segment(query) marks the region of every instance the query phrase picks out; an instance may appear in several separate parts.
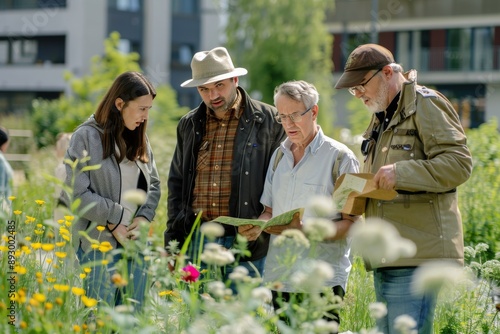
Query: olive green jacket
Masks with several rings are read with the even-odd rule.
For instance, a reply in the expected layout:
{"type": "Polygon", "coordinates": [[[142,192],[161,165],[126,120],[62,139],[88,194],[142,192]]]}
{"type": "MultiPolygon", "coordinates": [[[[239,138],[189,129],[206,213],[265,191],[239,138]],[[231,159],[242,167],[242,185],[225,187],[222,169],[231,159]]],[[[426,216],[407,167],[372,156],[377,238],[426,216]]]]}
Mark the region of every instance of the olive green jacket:
{"type": "MultiPolygon", "coordinates": [[[[428,260],[449,260],[463,265],[464,248],[461,216],[459,210],[456,188],[470,177],[472,169],[472,157],[466,145],[466,137],[458,116],[451,104],[441,93],[416,84],[416,71],[412,70],[404,74],[408,81],[403,85],[397,109],[386,130],[379,134],[379,138],[368,153],[364,166],[364,172],[376,173],[382,166],[395,163],[397,180],[395,187],[399,194],[393,201],[368,200],[365,214],[366,218],[378,217],[394,225],[402,237],[412,240],[416,245],[417,251],[413,258],[403,258],[391,263],[386,263],[385,259],[375,259],[366,264],[368,268],[411,266],[417,266],[428,260]]],[[[366,139],[380,124],[375,114],[364,136],[366,139]]]]}

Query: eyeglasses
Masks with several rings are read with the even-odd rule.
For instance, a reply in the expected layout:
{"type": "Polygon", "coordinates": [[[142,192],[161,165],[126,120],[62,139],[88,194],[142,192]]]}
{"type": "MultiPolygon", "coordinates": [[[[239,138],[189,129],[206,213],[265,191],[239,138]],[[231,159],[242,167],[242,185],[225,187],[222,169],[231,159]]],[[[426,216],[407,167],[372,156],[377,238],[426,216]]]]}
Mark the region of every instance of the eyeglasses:
{"type": "Polygon", "coordinates": [[[299,122],[302,120],[302,116],[304,115],[311,110],[313,106],[312,106],[308,108],[308,109],[301,113],[297,112],[295,112],[289,115],[279,114],[276,117],[276,121],[280,124],[281,124],[288,118],[294,123],[299,122]]]}
{"type": "Polygon", "coordinates": [[[348,90],[352,95],[356,95],[356,91],[359,91],[362,95],[362,93],[366,92],[365,84],[366,85],[367,85],[373,77],[379,73],[382,69],[382,68],[377,71],[365,82],[356,86],[348,88],[348,90]]]}

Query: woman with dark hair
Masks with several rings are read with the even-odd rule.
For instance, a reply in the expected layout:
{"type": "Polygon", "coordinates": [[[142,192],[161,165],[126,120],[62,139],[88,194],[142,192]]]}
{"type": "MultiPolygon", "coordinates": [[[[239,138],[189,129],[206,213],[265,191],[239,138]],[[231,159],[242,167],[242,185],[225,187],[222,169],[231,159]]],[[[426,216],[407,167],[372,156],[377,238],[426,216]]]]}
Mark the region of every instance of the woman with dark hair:
{"type": "Polygon", "coordinates": [[[77,162],[76,168],[66,165],[66,184],[73,189],[72,195],[62,194],[67,207],[71,207],[71,202],[79,201],[76,211],[78,218],[72,227],[72,240],[80,265],[93,267],[85,279],[86,295],[112,306],[122,304],[126,298],[131,298],[138,302],[135,308],[141,308],[144,300],[146,277],[145,265],[141,254],[135,254],[134,258],[126,258],[123,250],[126,243],[136,240],[140,225],[149,223],[153,220],[160,197],[160,180],[146,133],[149,110],[156,95],[154,87],[145,76],[137,72],[126,72],[117,77],[99,105],[94,115],[78,127],[72,136],[65,158],[77,162]],[[127,263],[127,277],[117,276],[116,269],[119,261],[127,263]],[[142,193],[141,200],[131,200],[130,193],[142,193]],[[102,264],[103,258],[109,261],[107,265],[102,264]],[[112,248],[113,252],[106,252],[112,248]]]}

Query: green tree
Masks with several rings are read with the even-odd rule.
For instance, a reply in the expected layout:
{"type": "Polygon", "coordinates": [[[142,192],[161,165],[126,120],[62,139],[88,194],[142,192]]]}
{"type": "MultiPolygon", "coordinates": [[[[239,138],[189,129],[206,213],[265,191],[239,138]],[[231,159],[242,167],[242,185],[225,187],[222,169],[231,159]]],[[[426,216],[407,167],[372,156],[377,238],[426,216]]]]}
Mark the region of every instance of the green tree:
{"type": "MultiPolygon", "coordinates": [[[[33,101],[33,120],[35,124],[35,138],[38,148],[53,144],[58,133],[63,132],[71,132],[94,112],[100,100],[117,76],[126,71],[141,71],[139,63],[139,55],[135,53],[124,54],[118,50],[120,35],[114,31],[104,43],[104,55],[96,55],[91,60],[90,74],[79,78],[69,72],[65,72],[65,80],[69,83],[71,94],[62,96],[55,100],[48,100],[38,99],[33,101]]],[[[157,95],[151,115],[151,120],[155,127],[166,127],[172,130],[179,117],[188,110],[177,105],[175,91],[167,85],[161,85],[157,87],[157,95]]]]}
{"type": "Polygon", "coordinates": [[[334,1],[324,0],[297,1],[289,0],[278,0],[274,1],[262,0],[249,1],[245,0],[228,0],[228,23],[226,28],[227,44],[236,64],[249,70],[248,76],[241,78],[250,94],[257,96],[267,103],[273,104],[273,96],[274,88],[285,81],[294,80],[305,80],[314,84],[320,93],[320,107],[319,122],[326,133],[330,133],[333,125],[332,94],[333,90],[332,79],[332,73],[333,65],[331,56],[332,46],[332,37],[328,32],[325,23],[325,17],[328,10],[333,10],[334,1]]]}

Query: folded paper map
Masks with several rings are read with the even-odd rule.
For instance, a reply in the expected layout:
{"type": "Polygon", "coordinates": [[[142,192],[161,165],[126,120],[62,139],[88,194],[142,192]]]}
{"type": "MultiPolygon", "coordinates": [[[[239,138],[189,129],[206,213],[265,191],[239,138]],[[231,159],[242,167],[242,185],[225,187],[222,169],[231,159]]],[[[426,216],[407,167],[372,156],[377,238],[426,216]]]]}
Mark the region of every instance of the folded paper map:
{"type": "Polygon", "coordinates": [[[296,208],[298,209],[291,210],[274,217],[267,221],[264,220],[252,219],[237,218],[225,216],[220,216],[212,221],[230,225],[238,226],[245,225],[252,225],[259,226],[263,230],[270,226],[283,225],[289,224],[292,220],[295,214],[298,213],[300,218],[302,218],[304,208],[296,208]]]}
{"type": "Polygon", "coordinates": [[[368,173],[348,173],[340,176],[335,183],[335,189],[333,195],[334,202],[335,202],[339,211],[347,214],[356,215],[364,214],[366,202],[366,198],[371,198],[383,200],[391,200],[397,196],[397,192],[394,190],[386,190],[378,188],[373,180],[374,174],[368,173]]]}

